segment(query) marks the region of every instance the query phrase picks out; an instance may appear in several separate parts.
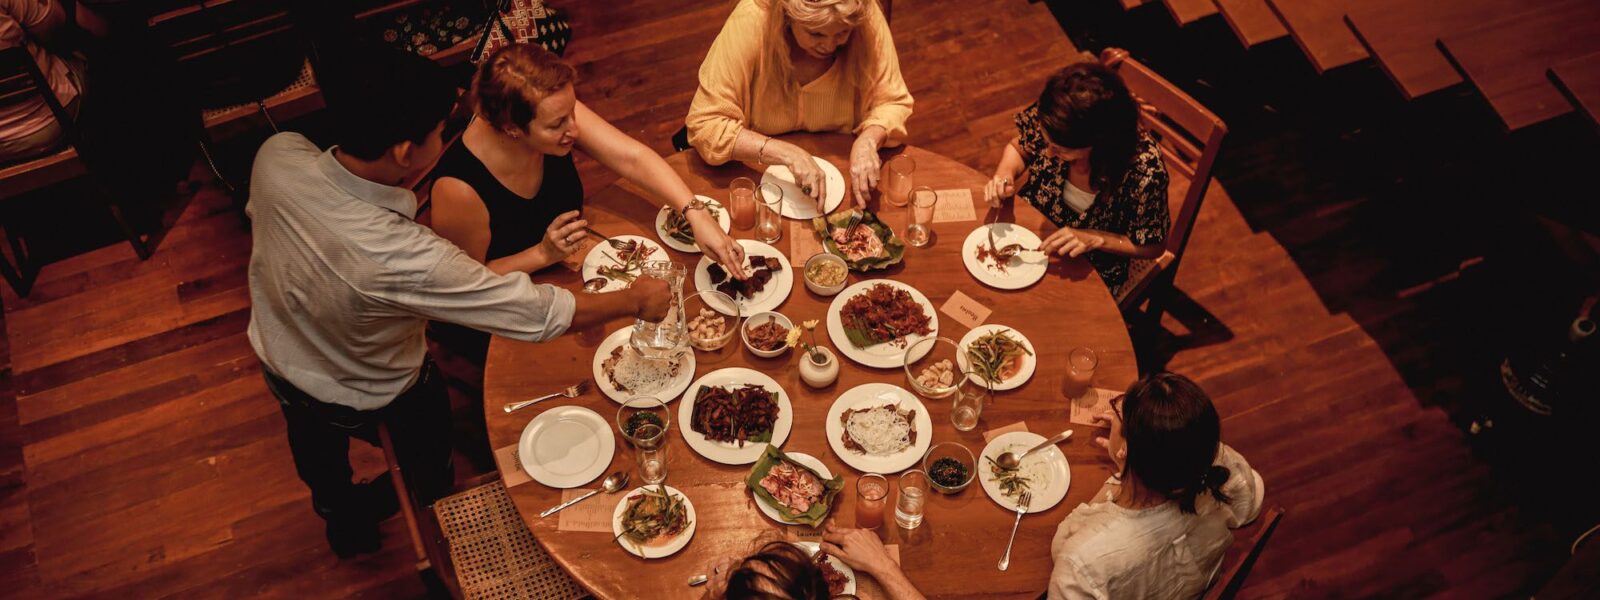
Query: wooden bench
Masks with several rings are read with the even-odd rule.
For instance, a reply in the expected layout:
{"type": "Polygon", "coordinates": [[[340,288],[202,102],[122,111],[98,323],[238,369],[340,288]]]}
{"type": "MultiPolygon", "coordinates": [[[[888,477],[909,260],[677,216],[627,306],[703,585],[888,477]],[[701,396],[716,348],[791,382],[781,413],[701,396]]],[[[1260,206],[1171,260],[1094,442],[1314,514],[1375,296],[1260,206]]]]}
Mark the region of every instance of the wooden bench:
{"type": "Polygon", "coordinates": [[[1222,15],[1243,45],[1248,48],[1287,36],[1289,32],[1282,21],[1265,0],[1215,0],[1222,15]]]}
{"type": "Polygon", "coordinates": [[[1363,46],[1343,20],[1344,13],[1351,0],[1269,0],[1270,5],[1285,25],[1291,36],[1305,53],[1319,73],[1362,60],[1368,56],[1363,46]]]}
{"type": "Polygon", "coordinates": [[[1356,0],[1350,7],[1345,20],[1380,67],[1396,84],[1407,99],[1413,99],[1461,83],[1462,77],[1438,48],[1436,42],[1442,34],[1469,30],[1520,10],[1517,0],[1411,0],[1403,3],[1386,0],[1356,0]]]}
{"type": "Polygon", "coordinates": [[[1600,52],[1591,54],[1559,63],[1549,69],[1548,76],[1567,98],[1578,112],[1586,117],[1590,123],[1600,129],[1600,52]]]}
{"type": "Polygon", "coordinates": [[[1562,0],[1487,24],[1475,30],[1442,36],[1439,45],[1453,64],[1481,93],[1499,115],[1509,130],[1517,130],[1573,111],[1572,105],[1548,78],[1547,70],[1559,63],[1600,51],[1600,3],[1595,0],[1562,0]]]}

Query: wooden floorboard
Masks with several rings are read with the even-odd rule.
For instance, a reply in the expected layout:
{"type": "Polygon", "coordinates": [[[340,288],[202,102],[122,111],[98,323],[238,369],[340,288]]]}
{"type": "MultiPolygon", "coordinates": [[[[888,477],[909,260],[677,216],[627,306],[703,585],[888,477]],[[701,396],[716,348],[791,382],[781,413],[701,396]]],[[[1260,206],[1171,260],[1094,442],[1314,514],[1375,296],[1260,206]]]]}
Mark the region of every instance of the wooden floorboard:
{"type": "Polygon", "coordinates": [[[1343,20],[1346,7],[1350,0],[1269,0],[1270,5],[1285,25],[1290,34],[1319,73],[1362,60],[1369,56],[1343,20]]]}
{"type": "Polygon", "coordinates": [[[1452,66],[1437,46],[1441,34],[1472,30],[1519,11],[1521,4],[1513,0],[1420,0],[1412,2],[1393,2],[1385,0],[1355,0],[1344,18],[1377,63],[1392,79],[1407,99],[1413,99],[1461,83],[1461,74],[1452,66]]]}
{"type": "MultiPolygon", "coordinates": [[[[32,297],[0,296],[0,597],[419,598],[428,592],[415,572],[401,521],[387,521],[384,551],[352,560],[334,560],[291,463],[278,407],[264,387],[246,335],[248,238],[228,197],[210,185],[193,196],[154,258],[140,262],[120,243],[45,265],[32,297]]],[[[1224,438],[1265,475],[1268,501],[1290,510],[1240,596],[1246,598],[1449,597],[1490,598],[1528,594],[1559,565],[1562,551],[1545,524],[1515,503],[1441,410],[1406,383],[1401,368],[1448,349],[1418,333],[1413,354],[1394,353],[1373,332],[1373,315],[1330,303],[1316,285],[1336,276],[1357,288],[1387,268],[1380,257],[1325,267],[1291,254],[1284,244],[1363,232],[1366,199],[1310,208],[1297,204],[1247,218],[1222,179],[1210,190],[1177,282],[1196,310],[1215,319],[1205,323],[1168,316],[1163,326],[1204,339],[1165,358],[1168,368],[1191,375],[1211,392],[1224,419],[1224,438]]],[[[989,172],[1013,131],[1013,112],[1035,99],[1046,75],[1081,56],[1044,5],[1016,0],[977,0],[965,3],[898,2],[893,26],[906,79],[917,102],[909,141],[989,172]]],[[[695,90],[695,70],[732,5],[682,0],[567,3],[576,35],[568,57],[579,70],[578,97],[623,130],[664,154],[695,90]]],[[[590,194],[613,182],[616,176],[580,154],[578,165],[590,194]]],[[[1257,146],[1240,161],[1313,160],[1317,149],[1284,153],[1257,146]]],[[[371,450],[355,443],[356,472],[370,475],[379,463],[371,450]]],[[[1423,325],[1408,325],[1393,336],[1428,331],[1423,325]]]]}
{"type": "Polygon", "coordinates": [[[1600,51],[1600,4],[1586,0],[1566,0],[1547,4],[1489,23],[1475,30],[1449,33],[1440,38],[1439,45],[1451,61],[1480,92],[1501,118],[1508,129],[1514,131],[1572,112],[1573,107],[1548,78],[1548,69],[1558,63],[1600,51]]]}
{"type": "Polygon", "coordinates": [[[1600,128],[1600,52],[1564,61],[1551,67],[1548,74],[1552,82],[1559,88],[1572,104],[1591,123],[1600,128]]]}

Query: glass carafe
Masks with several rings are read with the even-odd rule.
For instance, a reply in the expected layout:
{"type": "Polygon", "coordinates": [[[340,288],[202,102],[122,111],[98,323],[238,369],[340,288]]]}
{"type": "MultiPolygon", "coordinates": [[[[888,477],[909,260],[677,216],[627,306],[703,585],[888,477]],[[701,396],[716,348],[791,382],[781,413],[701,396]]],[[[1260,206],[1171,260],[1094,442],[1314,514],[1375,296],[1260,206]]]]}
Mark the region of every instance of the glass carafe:
{"type": "Polygon", "coordinates": [[[655,359],[669,358],[684,351],[687,345],[687,327],[683,305],[683,287],[687,271],[683,265],[670,261],[648,261],[643,264],[639,277],[650,277],[663,280],[668,284],[671,305],[664,319],[658,322],[636,320],[630,338],[630,343],[643,357],[655,359]]]}

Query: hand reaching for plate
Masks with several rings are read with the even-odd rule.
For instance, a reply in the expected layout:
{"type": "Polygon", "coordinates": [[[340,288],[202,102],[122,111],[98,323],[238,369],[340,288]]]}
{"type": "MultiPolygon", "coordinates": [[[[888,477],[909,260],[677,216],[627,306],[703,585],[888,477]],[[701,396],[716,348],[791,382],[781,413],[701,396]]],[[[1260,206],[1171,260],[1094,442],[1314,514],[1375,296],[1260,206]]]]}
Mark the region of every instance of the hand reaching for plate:
{"type": "Polygon", "coordinates": [[[824,213],[826,194],[826,175],[809,153],[795,145],[774,140],[774,144],[781,143],[780,160],[793,174],[795,185],[806,195],[814,199],[819,213],[824,213]]]}
{"type": "Polygon", "coordinates": [[[696,243],[704,253],[736,279],[743,280],[747,277],[745,254],[742,245],[721,229],[716,220],[703,210],[694,210],[689,218],[693,230],[696,243]]]}

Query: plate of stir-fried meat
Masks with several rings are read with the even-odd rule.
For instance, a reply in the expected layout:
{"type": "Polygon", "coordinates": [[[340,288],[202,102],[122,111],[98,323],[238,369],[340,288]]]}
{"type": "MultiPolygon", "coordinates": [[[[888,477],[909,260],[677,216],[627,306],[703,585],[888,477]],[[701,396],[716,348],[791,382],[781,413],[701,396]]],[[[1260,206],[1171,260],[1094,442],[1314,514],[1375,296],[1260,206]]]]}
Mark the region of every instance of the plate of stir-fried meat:
{"type": "Polygon", "coordinates": [[[807,454],[787,453],[769,445],[754,466],[746,481],[758,507],[766,516],[782,523],[818,526],[825,519],[844,483],[843,476],[835,477],[820,460],[807,454]]]}
{"type": "Polygon", "coordinates": [[[793,409],[787,394],[777,382],[765,374],[747,368],[726,368],[707,373],[688,387],[678,411],[679,430],[692,449],[708,459],[725,464],[749,464],[759,459],[766,445],[782,446],[793,426],[793,409]]]}
{"type": "MultiPolygon", "coordinates": [[[[921,339],[938,334],[938,317],[934,306],[926,296],[911,286],[894,280],[879,279],[860,282],[844,290],[833,299],[827,317],[828,334],[843,354],[857,363],[874,368],[903,368],[907,348],[921,339]]],[[[916,351],[924,355],[933,348],[925,343],[916,351]]],[[[914,355],[911,360],[922,358],[914,355]]]]}
{"type": "Polygon", "coordinates": [[[805,551],[822,570],[829,589],[829,595],[834,597],[845,594],[854,595],[856,588],[856,579],[854,571],[841,560],[822,551],[818,543],[809,541],[797,541],[791,543],[805,551]]]}
{"type": "Polygon", "coordinates": [[[698,291],[717,290],[734,299],[739,306],[733,308],[713,304],[712,308],[733,317],[741,311],[743,316],[774,310],[786,300],[792,290],[795,276],[788,260],[783,253],[770,245],[754,240],[738,240],[744,249],[747,263],[745,269],[748,278],[741,280],[733,278],[722,265],[715,263],[708,257],[702,257],[694,271],[694,283],[698,291]]]}

